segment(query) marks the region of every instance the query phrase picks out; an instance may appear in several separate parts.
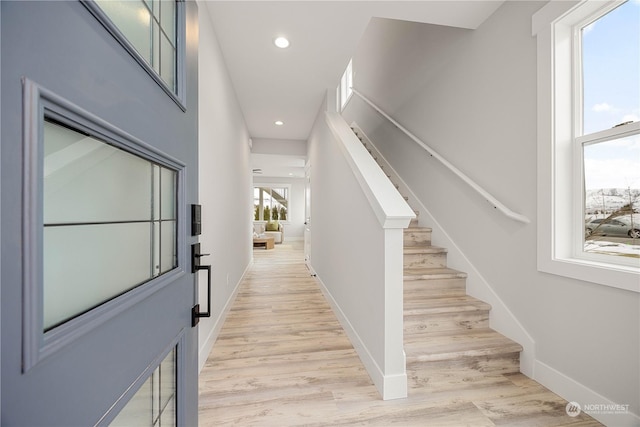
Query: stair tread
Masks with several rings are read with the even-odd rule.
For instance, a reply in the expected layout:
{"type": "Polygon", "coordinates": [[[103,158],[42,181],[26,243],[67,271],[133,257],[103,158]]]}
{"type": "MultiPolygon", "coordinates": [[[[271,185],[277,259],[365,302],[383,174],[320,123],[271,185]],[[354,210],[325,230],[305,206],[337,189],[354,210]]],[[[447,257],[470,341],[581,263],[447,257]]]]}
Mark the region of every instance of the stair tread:
{"type": "Polygon", "coordinates": [[[428,227],[420,227],[416,226],[418,227],[408,227],[404,229],[404,232],[407,233],[423,232],[428,233],[432,232],[432,228],[428,227]]]}
{"type": "Polygon", "coordinates": [[[438,331],[405,335],[404,347],[406,352],[408,361],[432,361],[501,354],[517,353],[522,351],[522,346],[492,329],[484,328],[456,331],[438,331]]]}
{"type": "Polygon", "coordinates": [[[413,268],[405,268],[403,273],[404,277],[404,280],[436,279],[462,278],[466,278],[467,274],[463,272],[445,267],[439,268],[425,268],[415,267],[413,268]]]}
{"type": "Polygon", "coordinates": [[[447,296],[414,301],[410,300],[404,302],[404,315],[429,315],[446,314],[465,313],[481,311],[490,311],[491,305],[468,295],[461,295],[459,296],[447,296]]]}
{"type": "Polygon", "coordinates": [[[404,255],[419,254],[426,254],[431,253],[429,254],[440,253],[447,253],[448,251],[446,248],[434,246],[428,245],[430,246],[425,245],[425,246],[404,246],[404,255]]]}

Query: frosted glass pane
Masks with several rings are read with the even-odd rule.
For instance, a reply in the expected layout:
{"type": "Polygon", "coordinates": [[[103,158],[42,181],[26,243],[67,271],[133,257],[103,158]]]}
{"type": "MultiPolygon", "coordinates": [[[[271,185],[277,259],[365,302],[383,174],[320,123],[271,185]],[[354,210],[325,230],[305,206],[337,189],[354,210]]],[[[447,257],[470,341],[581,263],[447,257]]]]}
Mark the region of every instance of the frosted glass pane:
{"type": "Polygon", "coordinates": [[[95,1],[120,31],[140,54],[151,64],[151,32],[150,28],[151,22],[151,14],[143,1],[136,1],[128,0],[124,1],[108,0],[97,0],[95,1]]]}
{"type": "Polygon", "coordinates": [[[161,249],[160,272],[163,273],[175,268],[177,264],[176,249],[176,223],[173,221],[163,221],[161,224],[161,249]]]}
{"type": "Polygon", "coordinates": [[[152,382],[150,377],[143,385],[113,421],[110,425],[116,427],[148,426],[152,426],[152,382]]]}
{"type": "Polygon", "coordinates": [[[152,40],[153,48],[152,61],[152,65],[155,71],[161,76],[160,67],[161,69],[160,59],[161,55],[160,54],[160,45],[161,47],[160,38],[161,36],[160,31],[160,27],[158,23],[154,20],[152,23],[152,40]]]}
{"type": "Polygon", "coordinates": [[[162,167],[161,172],[161,219],[176,219],[176,214],[175,210],[176,206],[176,172],[162,167]]]}
{"type": "Polygon", "coordinates": [[[170,355],[161,363],[160,370],[160,377],[161,381],[159,381],[160,385],[159,399],[161,412],[169,408],[171,400],[175,396],[176,388],[176,369],[175,356],[170,355]]]}
{"type": "Polygon", "coordinates": [[[43,235],[43,281],[44,329],[46,330],[105,302],[148,280],[151,275],[151,228],[149,223],[129,223],[125,224],[85,225],[45,227],[43,235]]]}
{"type": "Polygon", "coordinates": [[[176,426],[176,410],[175,406],[176,382],[176,352],[174,348],[157,368],[112,422],[111,426],[130,427],[134,426],[167,427],[176,426]]]}
{"type": "Polygon", "coordinates": [[[44,122],[44,149],[45,153],[43,174],[44,182],[44,224],[62,223],[149,220],[151,210],[151,163],[141,158],[95,139],[50,122],[44,122]]]}
{"type": "Polygon", "coordinates": [[[157,221],[152,223],[153,231],[153,243],[152,247],[153,253],[153,277],[157,276],[162,273],[160,271],[161,263],[160,259],[161,253],[160,255],[161,246],[160,227],[160,223],[161,222],[157,221]]]}
{"type": "Polygon", "coordinates": [[[161,167],[157,165],[153,165],[153,192],[152,196],[153,202],[153,214],[152,216],[154,220],[160,220],[160,188],[161,184],[160,171],[161,167]]]}
{"type": "Polygon", "coordinates": [[[160,40],[161,44],[161,69],[160,74],[162,78],[167,84],[171,89],[175,91],[175,72],[176,70],[175,53],[174,47],[172,45],[164,35],[162,35],[160,40]]]}
{"type": "Polygon", "coordinates": [[[163,29],[165,33],[175,47],[175,21],[176,23],[175,14],[176,2],[173,0],[160,0],[160,22],[163,29]]]}

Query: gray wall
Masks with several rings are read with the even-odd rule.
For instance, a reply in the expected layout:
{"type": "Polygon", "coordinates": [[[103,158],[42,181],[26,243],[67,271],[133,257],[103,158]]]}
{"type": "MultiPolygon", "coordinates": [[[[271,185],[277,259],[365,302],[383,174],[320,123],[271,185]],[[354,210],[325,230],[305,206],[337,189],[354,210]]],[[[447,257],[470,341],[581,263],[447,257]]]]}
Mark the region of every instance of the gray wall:
{"type": "Polygon", "coordinates": [[[355,85],[407,128],[511,208],[533,219],[531,225],[522,225],[503,216],[392,126],[384,122],[359,100],[353,99],[344,114],[348,122],[355,119],[506,304],[535,340],[535,375],[551,389],[562,390],[568,383],[585,392],[587,396],[600,396],[620,404],[629,404],[631,413],[640,414],[640,294],[539,272],[536,267],[536,146],[536,40],[531,35],[531,18],[544,2],[507,2],[477,30],[472,31],[395,21],[373,20],[354,58],[355,85]]]}
{"type": "MultiPolygon", "coordinates": [[[[202,318],[199,325],[200,366],[202,367],[215,340],[224,320],[225,309],[232,300],[237,286],[251,260],[251,223],[252,217],[251,176],[249,136],[210,18],[206,3],[200,2],[200,35],[199,58],[200,93],[199,138],[200,185],[199,201],[202,206],[202,222],[203,230],[200,240],[203,253],[211,253],[211,257],[203,258],[203,263],[211,262],[213,271],[212,284],[212,318],[202,318]]],[[[201,271],[199,278],[201,304],[206,304],[206,275],[201,271]]]]}

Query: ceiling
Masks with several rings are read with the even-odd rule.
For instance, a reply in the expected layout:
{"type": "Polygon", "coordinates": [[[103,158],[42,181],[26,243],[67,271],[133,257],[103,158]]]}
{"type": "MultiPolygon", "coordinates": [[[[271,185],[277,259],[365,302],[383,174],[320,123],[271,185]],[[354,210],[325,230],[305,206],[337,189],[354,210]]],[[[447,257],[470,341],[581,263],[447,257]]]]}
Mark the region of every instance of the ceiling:
{"type": "Polygon", "coordinates": [[[502,1],[248,1],[209,1],[202,2],[209,13],[250,134],[251,138],[306,140],[328,90],[335,90],[349,60],[354,54],[372,16],[475,29],[501,5],[502,1]],[[286,49],[279,49],[272,43],[277,36],[286,36],[292,44],[286,49]],[[285,125],[275,126],[275,120],[282,120],[285,125]]]}

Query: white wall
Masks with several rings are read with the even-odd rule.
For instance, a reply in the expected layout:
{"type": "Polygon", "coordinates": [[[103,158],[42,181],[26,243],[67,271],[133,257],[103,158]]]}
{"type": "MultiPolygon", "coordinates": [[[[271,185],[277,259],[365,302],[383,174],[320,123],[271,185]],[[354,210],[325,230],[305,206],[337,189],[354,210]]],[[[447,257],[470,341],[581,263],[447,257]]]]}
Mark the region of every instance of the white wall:
{"type": "Polygon", "coordinates": [[[298,157],[307,155],[307,144],[305,140],[270,139],[262,138],[252,138],[252,153],[267,154],[281,155],[294,156],[298,157]]]}
{"type": "MultiPolygon", "coordinates": [[[[203,258],[203,263],[212,263],[213,274],[212,283],[212,318],[201,318],[199,325],[200,367],[202,367],[224,321],[225,310],[235,296],[234,292],[251,260],[252,182],[250,160],[249,135],[209,16],[206,3],[199,2],[200,14],[199,81],[199,132],[200,190],[199,199],[202,206],[202,234],[199,239],[204,253],[211,253],[210,257],[203,258]]],[[[204,272],[199,272],[201,309],[206,305],[206,277],[204,272]]]]}
{"type": "MultiPolygon", "coordinates": [[[[397,281],[389,278],[396,269],[388,261],[387,247],[395,247],[401,253],[401,229],[384,229],[373,207],[325,121],[325,108],[322,107],[309,137],[309,153],[311,196],[311,250],[310,263],[319,280],[322,290],[329,301],[373,381],[384,399],[405,397],[407,392],[404,354],[402,350],[402,314],[401,301],[386,300],[387,292],[397,296],[401,286],[401,257],[397,258],[397,281]]],[[[407,216],[405,226],[410,222],[407,216]]]]}
{"type": "Polygon", "coordinates": [[[304,232],[305,210],[304,200],[305,194],[305,178],[300,178],[260,177],[255,175],[254,180],[254,186],[263,184],[267,185],[280,184],[287,184],[291,185],[291,189],[287,221],[279,221],[284,225],[285,241],[296,240],[302,240],[304,232]]]}
{"type": "MultiPolygon", "coordinates": [[[[390,125],[383,123],[359,100],[353,99],[344,114],[348,121],[356,119],[403,178],[535,340],[534,377],[567,399],[585,404],[616,403],[629,406],[631,413],[640,414],[640,294],[538,272],[536,266],[536,44],[531,35],[531,17],[544,2],[507,2],[477,30],[460,32],[433,26],[386,21],[370,26],[363,42],[384,38],[395,40],[401,52],[390,61],[386,54],[397,48],[391,45],[359,47],[354,57],[355,86],[379,104],[407,128],[511,208],[531,218],[533,224],[523,225],[506,218],[390,125]],[[430,42],[434,33],[445,35],[436,46],[430,42]],[[376,78],[367,78],[368,70],[376,70],[376,78]],[[403,76],[412,66],[413,74],[403,76]]],[[[612,418],[615,425],[637,423],[639,419],[629,414],[612,418]]]]}

